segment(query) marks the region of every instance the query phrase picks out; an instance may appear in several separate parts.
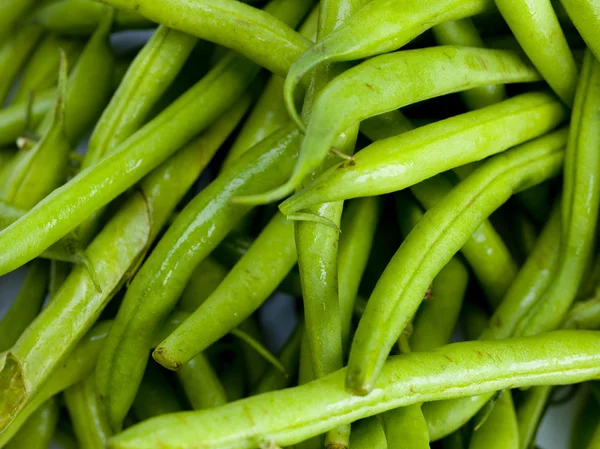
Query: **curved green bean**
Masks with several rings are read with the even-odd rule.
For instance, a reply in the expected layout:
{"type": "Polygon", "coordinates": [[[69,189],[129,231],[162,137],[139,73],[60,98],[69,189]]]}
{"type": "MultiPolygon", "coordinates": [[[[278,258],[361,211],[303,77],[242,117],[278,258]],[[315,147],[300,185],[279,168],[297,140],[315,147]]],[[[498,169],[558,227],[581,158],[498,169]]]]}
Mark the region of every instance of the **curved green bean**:
{"type": "MultiPolygon", "coordinates": [[[[476,28],[471,19],[466,18],[461,20],[446,21],[433,27],[432,30],[434,36],[439,45],[457,45],[471,47],[485,47],[485,46],[476,28]]],[[[505,100],[506,94],[503,84],[489,84],[460,92],[461,97],[467,108],[474,110],[505,100]]]]}
{"type": "Polygon", "coordinates": [[[238,199],[247,203],[261,203],[281,199],[297,188],[307,175],[320,166],[340,134],[353,125],[367,118],[423,100],[488,84],[536,81],[540,75],[521,57],[514,52],[464,47],[444,46],[396,52],[372,58],[348,70],[329,83],[316,99],[293,175],[286,183],[275,190],[260,195],[238,199]]]}
{"type": "Polygon", "coordinates": [[[15,435],[11,439],[5,447],[7,449],[27,449],[34,448],[45,449],[49,447],[59,420],[59,404],[57,399],[53,397],[40,406],[27,420],[15,435]]]}
{"type": "Polygon", "coordinates": [[[566,134],[563,129],[539,138],[493,158],[477,170],[427,213],[403,243],[385,270],[373,292],[357,328],[350,354],[347,375],[347,387],[353,394],[364,395],[372,390],[379,372],[393,344],[414,314],[434,276],[463,245],[484,219],[516,192],[556,175],[562,163],[566,134]]]}
{"type": "Polygon", "coordinates": [[[599,333],[592,331],[556,331],[537,336],[498,341],[466,342],[452,344],[430,352],[420,352],[390,357],[379,379],[378,388],[367,396],[353,396],[344,389],[345,368],[302,386],[256,396],[205,411],[180,413],[158,417],[136,425],[111,438],[108,445],[108,449],[151,449],[159,442],[167,449],[184,446],[227,449],[231,448],[248,449],[256,448],[265,440],[273,441],[279,445],[291,445],[339,425],[396,408],[422,402],[474,395],[512,387],[524,387],[532,385],[565,384],[593,378],[600,372],[600,357],[597,350],[600,340],[599,333]],[[265,410],[277,410],[277,413],[265,413],[265,410]]]}
{"type": "Polygon", "coordinates": [[[554,128],[566,118],[566,111],[552,94],[541,92],[533,92],[520,95],[491,106],[433,123],[395,137],[375,142],[356,154],[353,161],[343,162],[333,167],[319,177],[309,186],[281,204],[279,209],[287,215],[311,205],[351,198],[389,193],[403,189],[446,170],[479,160],[545,133],[554,128]]]}
{"type": "Polygon", "coordinates": [[[429,437],[425,420],[422,413],[420,404],[413,404],[404,407],[400,407],[386,412],[381,415],[381,419],[387,442],[387,446],[392,449],[406,447],[413,449],[429,449],[429,437]]]}
{"type": "Polygon", "coordinates": [[[589,48],[594,54],[596,58],[600,58],[600,38],[598,35],[597,30],[600,23],[600,6],[592,0],[562,0],[560,2],[566,11],[569,17],[583,38],[589,48]]]}
{"type": "Polygon", "coordinates": [[[525,333],[529,335],[557,328],[563,321],[576,295],[587,265],[591,260],[600,200],[600,155],[596,150],[600,145],[600,64],[591,52],[587,51],[581,73],[581,78],[577,88],[565,158],[562,210],[561,244],[559,254],[558,269],[547,291],[520,321],[516,330],[517,334],[525,333]]]}
{"type": "Polygon", "coordinates": [[[523,49],[543,77],[566,105],[572,106],[578,79],[578,71],[572,54],[552,6],[550,0],[522,0],[518,1],[510,0],[495,0],[496,5],[523,49]]]}
{"type": "Polygon", "coordinates": [[[494,408],[483,424],[478,428],[473,431],[469,445],[469,449],[520,449],[519,442],[519,430],[517,417],[510,390],[504,390],[494,404],[494,408]]]}

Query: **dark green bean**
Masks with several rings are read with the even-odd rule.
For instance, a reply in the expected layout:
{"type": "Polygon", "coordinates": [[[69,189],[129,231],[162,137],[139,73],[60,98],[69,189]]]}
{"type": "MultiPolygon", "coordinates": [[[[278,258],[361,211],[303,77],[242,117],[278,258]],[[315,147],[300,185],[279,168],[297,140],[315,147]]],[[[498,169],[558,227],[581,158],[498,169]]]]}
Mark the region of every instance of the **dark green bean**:
{"type": "Polygon", "coordinates": [[[152,363],[148,365],[145,373],[132,406],[133,413],[138,420],[143,421],[153,417],[176,412],[183,409],[176,396],[175,391],[167,381],[156,364],[152,363]]]}
{"type": "Polygon", "coordinates": [[[12,145],[16,142],[17,138],[21,137],[29,130],[36,129],[43,119],[52,109],[56,102],[57,92],[56,88],[51,88],[38,93],[34,94],[29,116],[27,113],[29,101],[27,100],[16,103],[0,110],[0,146],[12,145]]]}
{"type": "Polygon", "coordinates": [[[593,394],[589,391],[589,385],[584,385],[585,391],[584,396],[584,400],[577,412],[571,430],[571,435],[569,449],[587,449],[595,430],[600,423],[600,409],[597,401],[593,394]]]}
{"type": "Polygon", "coordinates": [[[482,425],[474,430],[469,445],[469,449],[519,449],[519,433],[518,422],[510,390],[504,390],[495,402],[493,410],[482,425]]]}
{"type": "Polygon", "coordinates": [[[50,260],[50,279],[49,283],[48,292],[49,298],[53,298],[66,280],[72,268],[70,264],[63,262],[55,260],[50,260]]]}

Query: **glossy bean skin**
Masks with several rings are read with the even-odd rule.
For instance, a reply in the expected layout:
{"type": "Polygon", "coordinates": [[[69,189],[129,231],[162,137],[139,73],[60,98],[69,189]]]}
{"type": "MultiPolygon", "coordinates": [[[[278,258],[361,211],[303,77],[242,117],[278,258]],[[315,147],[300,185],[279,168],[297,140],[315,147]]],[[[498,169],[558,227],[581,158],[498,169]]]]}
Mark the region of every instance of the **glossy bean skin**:
{"type": "MultiPolygon", "coordinates": [[[[43,35],[43,28],[38,25],[32,24],[28,24],[17,29],[15,34],[11,36],[4,42],[0,41],[0,63],[4,69],[0,73],[0,104],[4,103],[9,92],[15,80],[43,35]]],[[[0,35],[2,30],[0,28],[0,35]]]]}
{"type": "Polygon", "coordinates": [[[516,192],[556,175],[561,166],[566,136],[564,131],[557,131],[522,145],[506,153],[498,155],[476,171],[427,213],[403,243],[386,268],[373,292],[358,326],[351,349],[347,374],[347,387],[350,392],[360,395],[366,394],[372,390],[380,370],[394,343],[416,311],[430,283],[447,262],[464,244],[484,219],[516,192]]]}
{"type": "MultiPolygon", "coordinates": [[[[96,363],[98,354],[107,335],[111,321],[99,321],[94,326],[80,341],[70,354],[66,361],[60,365],[56,372],[52,375],[48,382],[35,398],[27,405],[8,428],[0,432],[0,446],[4,446],[17,432],[34,412],[51,397],[82,380],[92,371],[96,363]]],[[[11,363],[10,359],[4,360],[6,353],[1,353],[2,364],[11,363]]]]}
{"type": "Polygon", "coordinates": [[[64,393],[64,398],[78,443],[81,449],[103,449],[110,433],[106,420],[103,414],[96,395],[95,388],[96,382],[93,373],[80,382],[66,389],[64,393]]]}
{"type": "Polygon", "coordinates": [[[59,420],[59,412],[60,408],[57,398],[53,397],[40,406],[27,420],[15,435],[11,439],[5,447],[8,449],[20,449],[37,448],[44,449],[49,447],[54,435],[54,432],[59,420]]]}
{"type": "Polygon", "coordinates": [[[367,396],[353,396],[344,387],[345,369],[302,386],[256,396],[210,410],[197,412],[186,412],[160,417],[135,425],[109,440],[109,449],[142,449],[154,447],[160,441],[167,448],[184,447],[255,449],[266,438],[280,445],[290,445],[339,425],[406,405],[461,396],[469,396],[510,387],[522,387],[531,385],[564,384],[589,379],[598,374],[600,336],[595,331],[555,331],[543,335],[499,341],[465,342],[452,344],[429,352],[412,353],[389,358],[379,379],[378,388],[367,396]],[[269,415],[264,411],[276,409],[278,413],[269,415]]]}
{"type": "Polygon", "coordinates": [[[112,427],[117,430],[128,409],[147,360],[144,349],[148,347],[155,329],[174,305],[197,265],[219,244],[236,222],[248,212],[251,207],[231,204],[231,196],[247,191],[255,191],[266,185],[274,185],[289,173],[298,144],[299,132],[291,125],[268,138],[245,154],[190,202],[178,216],[134,278],[121,305],[111,336],[101,358],[102,374],[98,376],[100,393],[104,396],[112,427]]]}
{"type": "Polygon", "coordinates": [[[585,41],[587,45],[597,58],[600,58],[600,39],[597,34],[596,31],[600,22],[600,7],[594,2],[590,0],[561,0],[561,3],[573,23],[585,41]]]}
{"type": "MultiPolygon", "coordinates": [[[[40,24],[46,29],[56,33],[71,35],[91,35],[108,9],[106,6],[90,0],[59,0],[37,9],[32,18],[36,22],[40,24]]],[[[117,10],[115,17],[115,25],[117,29],[129,29],[148,28],[152,27],[153,23],[147,19],[134,12],[129,11],[117,10]]]]}
{"type": "Polygon", "coordinates": [[[26,130],[36,129],[43,119],[52,109],[56,102],[57,92],[55,88],[50,88],[34,95],[31,110],[29,117],[29,123],[26,123],[27,119],[28,100],[12,104],[7,107],[0,110],[0,146],[12,145],[16,142],[17,138],[22,137],[26,130]]]}
{"type": "Polygon", "coordinates": [[[481,449],[485,448],[494,449],[521,449],[519,445],[519,433],[518,422],[510,390],[507,390],[502,392],[497,400],[491,413],[480,427],[474,430],[468,448],[471,449],[481,449]]]}
{"type": "Polygon", "coordinates": [[[34,319],[40,310],[48,287],[49,273],[49,265],[47,261],[41,260],[35,260],[29,267],[24,282],[18,295],[13,302],[0,322],[0,351],[4,351],[8,349],[16,342],[23,331],[34,319]]]}
{"type": "Polygon", "coordinates": [[[523,58],[512,52],[506,51],[450,46],[444,46],[396,52],[372,58],[346,71],[326,86],[316,100],[308,123],[295,170],[289,181],[277,189],[259,196],[246,198],[246,202],[266,202],[280,199],[291,193],[307,175],[321,165],[338,136],[348,128],[365,119],[423,100],[488,84],[536,81],[540,75],[523,58]]]}
{"type": "MultiPolygon", "coordinates": [[[[462,248],[461,252],[471,267],[482,288],[491,307],[496,308],[510,287],[517,273],[517,265],[502,239],[492,225],[489,220],[485,220],[462,248]]],[[[454,184],[442,174],[423,181],[411,187],[411,191],[426,209],[432,208],[452,190],[454,184]]]]}
{"type": "Polygon", "coordinates": [[[132,412],[139,421],[143,421],[153,417],[176,412],[181,411],[182,407],[172,387],[167,381],[159,368],[156,364],[150,364],[147,368],[132,406],[132,412]]]}
{"type": "Polygon", "coordinates": [[[495,0],[496,5],[517,39],[520,45],[547,82],[566,105],[572,106],[578,78],[578,71],[572,54],[552,6],[550,0],[521,1],[495,0]]]}
{"type": "Polygon", "coordinates": [[[479,160],[550,131],[566,118],[566,110],[550,93],[537,92],[520,95],[491,106],[463,114],[418,128],[408,133],[375,142],[357,153],[352,161],[340,163],[323,174],[305,189],[282,203],[279,208],[286,215],[310,205],[350,198],[383,194],[403,189],[446,170],[479,160]],[[469,148],[477,138],[478,144],[469,148]],[[504,129],[511,129],[511,133],[505,133],[504,129]],[[436,161],[435,166],[430,165],[431,161],[436,161]]]}
{"type": "MultiPolygon", "coordinates": [[[[100,0],[101,2],[123,10],[133,10],[151,20],[234,50],[280,76],[284,76],[291,65],[310,44],[286,24],[285,16],[281,16],[283,2],[278,0],[270,2],[262,11],[234,0],[220,0],[216,2],[205,0],[198,1],[182,0],[173,1],[169,0],[145,0],[141,1],[123,0],[100,0]],[[235,32],[223,33],[223,29],[235,29],[235,32]]],[[[295,11],[302,10],[306,14],[312,5],[312,1],[296,0],[295,5],[288,9],[295,11]]]]}
{"type": "Polygon", "coordinates": [[[11,104],[28,101],[31,92],[36,96],[42,92],[55,86],[58,81],[59,59],[59,52],[62,48],[66,55],[69,69],[73,68],[80,55],[85,45],[80,40],[62,38],[54,34],[47,34],[42,41],[35,49],[22,73],[19,83],[12,99],[11,104]]]}
{"type": "Polygon", "coordinates": [[[387,442],[388,447],[392,449],[403,447],[408,447],[412,449],[429,449],[429,438],[427,430],[427,425],[422,413],[420,404],[413,404],[407,406],[394,409],[386,412],[381,415],[381,419],[387,442]]]}
{"type": "Polygon", "coordinates": [[[296,263],[297,257],[293,234],[294,224],[278,213],[264,229],[247,252],[231,270],[207,300],[180,326],[160,344],[153,353],[154,359],[167,368],[176,370],[248,318],[273,292],[296,263]]]}
{"type": "Polygon", "coordinates": [[[11,251],[2,253],[0,260],[0,273],[9,272],[38,255],[45,249],[74,229],[96,211],[133,185],[214,121],[238,98],[258,72],[258,68],[248,60],[229,54],[200,81],[143,128],[124,142],[113,152],[93,166],[81,172],[67,183],[55,190],[15,224],[0,233],[0,247],[10,244],[11,251]],[[43,222],[45,230],[40,233],[40,226],[43,222]],[[48,216],[53,216],[52,222],[48,222],[48,216]]]}
{"type": "MultiPolygon", "coordinates": [[[[476,28],[471,19],[466,18],[461,20],[446,21],[433,27],[432,30],[434,36],[439,45],[456,45],[472,47],[483,47],[485,46],[476,28]]],[[[466,106],[472,110],[478,109],[496,103],[505,99],[506,95],[505,89],[502,84],[490,84],[461,92],[461,97],[466,106]]]]}
{"type": "Polygon", "coordinates": [[[535,436],[543,414],[546,408],[552,390],[552,386],[536,386],[524,392],[525,397],[517,409],[518,435],[519,436],[518,445],[518,449],[526,449],[530,448],[535,440],[535,436]]]}
{"type": "Polygon", "coordinates": [[[600,158],[596,151],[600,146],[600,64],[588,50],[585,57],[577,90],[565,156],[565,162],[561,220],[561,246],[559,252],[558,270],[546,293],[520,322],[517,327],[517,334],[534,334],[559,327],[575,298],[587,265],[591,260],[600,200],[600,158]]]}

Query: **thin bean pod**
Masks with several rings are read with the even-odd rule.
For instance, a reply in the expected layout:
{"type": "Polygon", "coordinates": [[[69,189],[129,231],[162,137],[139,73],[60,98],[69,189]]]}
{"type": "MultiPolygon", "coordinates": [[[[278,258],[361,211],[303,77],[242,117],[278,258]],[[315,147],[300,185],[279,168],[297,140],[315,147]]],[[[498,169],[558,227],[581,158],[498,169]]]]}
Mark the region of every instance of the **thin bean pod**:
{"type": "Polygon", "coordinates": [[[522,0],[518,1],[510,0],[495,0],[496,5],[522,48],[543,77],[566,105],[572,106],[578,79],[578,71],[572,54],[550,1],[551,0],[522,0]]]}
{"type": "Polygon", "coordinates": [[[258,447],[265,440],[273,441],[281,446],[290,445],[339,425],[396,408],[422,402],[474,395],[507,388],[525,387],[530,385],[567,384],[592,378],[600,373],[598,349],[600,337],[595,331],[556,331],[537,336],[498,341],[467,342],[451,344],[430,352],[411,353],[390,358],[380,376],[377,389],[367,396],[353,396],[344,389],[345,369],[302,386],[256,396],[206,411],[177,413],[152,419],[129,428],[109,440],[108,449],[137,449],[154,448],[160,442],[166,449],[184,446],[191,448],[249,449],[258,447]],[[276,409],[278,413],[265,413],[276,409]]]}
{"type": "Polygon", "coordinates": [[[357,449],[387,449],[388,447],[385,433],[381,424],[377,417],[370,417],[353,423],[352,427],[352,431],[350,439],[350,447],[357,449]]]}
{"type": "Polygon", "coordinates": [[[197,410],[214,407],[225,404],[228,401],[223,387],[206,356],[201,353],[189,361],[177,372],[177,376],[193,409],[197,410]]]}
{"type": "Polygon", "coordinates": [[[564,7],[569,17],[583,38],[589,48],[594,54],[596,58],[600,58],[600,38],[596,31],[600,23],[600,6],[593,1],[589,0],[561,0],[560,4],[564,7]]]}
{"type": "MultiPolygon", "coordinates": [[[[340,134],[353,125],[367,118],[427,99],[488,84],[539,81],[539,75],[532,66],[516,53],[508,51],[450,46],[444,46],[396,52],[372,58],[348,70],[327,85],[315,102],[293,175],[286,183],[275,190],[262,195],[240,199],[245,202],[262,203],[280,199],[291,193],[307,175],[320,166],[340,134]]],[[[374,4],[370,2],[366,7],[374,4]]]]}
{"type": "Polygon", "coordinates": [[[381,415],[381,419],[387,442],[387,446],[392,449],[403,447],[408,447],[412,449],[429,449],[429,437],[425,420],[421,411],[421,405],[417,403],[387,411],[381,415]]]}
{"type": "Polygon", "coordinates": [[[401,246],[384,272],[373,292],[358,326],[351,350],[347,374],[347,388],[356,395],[366,394],[372,390],[379,371],[395,341],[413,316],[433,278],[456,252],[460,249],[484,219],[516,192],[556,175],[562,163],[563,154],[562,149],[567,138],[563,130],[552,133],[493,158],[464,181],[425,215],[401,246]]]}
{"type": "Polygon", "coordinates": [[[178,302],[178,307],[191,314],[203,303],[205,302],[228,274],[229,269],[219,263],[211,255],[200,263],[195,269],[178,302]]]}
{"type": "Polygon", "coordinates": [[[535,435],[552,390],[551,386],[536,386],[524,392],[525,397],[517,409],[518,437],[518,449],[526,449],[530,448],[535,440],[535,435]]]}
{"type": "Polygon", "coordinates": [[[49,447],[59,420],[59,406],[57,398],[53,397],[40,406],[27,420],[15,435],[11,439],[5,447],[8,449],[28,449],[35,448],[44,449],[49,447]]]}
{"type": "Polygon", "coordinates": [[[395,137],[375,142],[356,154],[353,161],[343,162],[333,167],[318,178],[308,187],[282,203],[279,209],[287,215],[311,205],[351,198],[389,193],[403,189],[444,171],[479,160],[550,131],[566,118],[566,110],[550,93],[536,92],[520,95],[491,106],[433,123],[395,137]]]}
{"type": "Polygon", "coordinates": [[[491,413],[480,427],[474,430],[469,445],[469,449],[521,449],[519,445],[519,431],[518,422],[510,390],[507,390],[502,392],[497,400],[491,413]]]}
{"type": "Polygon", "coordinates": [[[48,292],[49,298],[53,298],[66,280],[71,270],[72,266],[68,263],[54,260],[51,260],[50,265],[50,279],[49,283],[48,292]]]}
{"type": "Polygon", "coordinates": [[[576,303],[572,307],[565,321],[564,327],[569,328],[600,329],[600,300],[597,296],[592,299],[576,303]]]}
{"type": "Polygon", "coordinates": [[[575,298],[587,265],[591,260],[600,200],[600,155],[597,151],[600,147],[600,62],[587,50],[576,94],[565,157],[565,169],[562,204],[561,246],[559,254],[558,269],[546,293],[519,322],[515,333],[531,335],[559,327],[575,298]]]}

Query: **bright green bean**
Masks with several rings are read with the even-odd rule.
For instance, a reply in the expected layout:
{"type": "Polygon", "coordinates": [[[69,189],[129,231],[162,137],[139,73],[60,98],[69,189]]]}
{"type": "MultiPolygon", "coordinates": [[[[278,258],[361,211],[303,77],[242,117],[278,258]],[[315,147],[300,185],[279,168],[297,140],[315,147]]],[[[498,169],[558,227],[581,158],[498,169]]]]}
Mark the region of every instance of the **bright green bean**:
{"type": "MultiPolygon", "coordinates": [[[[169,0],[98,0],[119,9],[134,10],[151,20],[234,50],[280,76],[284,76],[291,65],[309,45],[309,42],[296,33],[288,25],[287,15],[282,14],[281,1],[272,1],[262,11],[235,0],[220,0],[216,2],[209,0],[183,1],[173,2],[169,0]],[[224,33],[223,29],[236,31],[224,33]]],[[[303,11],[296,20],[300,20],[312,6],[312,1],[296,0],[294,9],[303,11]]]]}
{"type": "Polygon", "coordinates": [[[132,406],[133,413],[138,420],[143,421],[153,417],[176,412],[181,411],[182,407],[176,395],[174,390],[168,382],[156,364],[149,364],[141,382],[136,396],[132,406]]]}
{"type": "Polygon", "coordinates": [[[59,419],[59,406],[57,398],[51,398],[43,404],[31,415],[20,429],[11,439],[5,447],[8,449],[29,449],[33,448],[40,449],[47,449],[50,445],[56,427],[59,419]]]}
{"type": "Polygon", "coordinates": [[[565,159],[562,211],[561,243],[559,255],[558,268],[546,293],[519,322],[516,333],[529,335],[557,328],[562,322],[576,295],[587,265],[592,257],[594,240],[600,199],[600,154],[597,150],[600,146],[600,64],[588,50],[585,57],[576,94],[565,159]]]}
{"type": "Polygon", "coordinates": [[[572,106],[578,77],[578,71],[572,54],[552,6],[550,0],[522,0],[518,1],[510,0],[495,0],[496,5],[523,49],[544,78],[566,105],[572,106]]]}
{"type": "Polygon", "coordinates": [[[352,427],[352,431],[350,439],[350,447],[357,449],[387,449],[388,447],[385,433],[381,424],[377,417],[369,417],[353,423],[352,427]]]}
{"type": "Polygon", "coordinates": [[[438,173],[481,159],[548,132],[565,119],[565,110],[552,94],[541,92],[534,92],[517,96],[494,105],[424,126],[398,136],[375,142],[356,154],[353,161],[342,162],[319,177],[308,187],[282,203],[279,207],[285,215],[314,204],[393,192],[415,184],[438,173]]]}
{"type": "Polygon", "coordinates": [[[597,30],[600,23],[600,6],[595,2],[591,0],[561,0],[561,4],[567,12],[569,17],[585,41],[587,45],[597,58],[600,58],[600,38],[598,35],[597,30]]]}
{"type": "Polygon", "coordinates": [[[166,449],[180,447],[196,448],[245,449],[257,448],[265,440],[272,441],[281,446],[295,443],[339,425],[399,407],[427,401],[468,396],[514,387],[580,382],[598,375],[600,358],[597,350],[600,340],[598,333],[591,331],[555,331],[538,336],[499,341],[466,342],[449,345],[430,352],[412,353],[390,358],[379,379],[378,388],[367,396],[353,396],[344,389],[345,369],[302,386],[256,396],[206,411],[177,413],[160,417],[138,424],[111,438],[108,445],[108,449],[150,449],[160,441],[166,449]],[[265,410],[277,410],[277,413],[265,413],[265,410]]]}
{"type": "MultiPolygon", "coordinates": [[[[108,9],[106,6],[90,0],[59,0],[50,3],[36,10],[32,17],[32,20],[42,25],[44,28],[56,33],[71,35],[88,35],[92,33],[108,9]]],[[[134,12],[129,11],[117,10],[115,17],[115,26],[119,29],[126,29],[149,28],[153,26],[152,22],[134,12]]]]}
{"type": "Polygon", "coordinates": [[[196,410],[218,406],[227,403],[226,395],[223,387],[205,354],[199,354],[188,362],[177,372],[177,376],[193,409],[196,410]]]}
{"type": "Polygon", "coordinates": [[[347,374],[347,388],[355,394],[366,394],[372,390],[379,371],[395,341],[413,316],[433,278],[456,252],[460,249],[484,219],[516,192],[556,175],[561,165],[566,136],[564,131],[557,131],[496,156],[477,170],[427,213],[403,243],[384,272],[373,292],[358,326],[351,350],[347,374]]]}
{"type": "Polygon", "coordinates": [[[103,449],[110,434],[109,428],[98,401],[95,391],[95,378],[92,374],[80,382],[66,389],[64,395],[66,405],[80,449],[103,449]]]}
{"type": "Polygon", "coordinates": [[[426,423],[422,413],[420,404],[413,404],[407,406],[394,409],[386,412],[381,415],[381,419],[387,442],[388,447],[392,449],[404,447],[415,449],[429,448],[429,438],[426,423]]]}
{"type": "Polygon", "coordinates": [[[552,390],[552,386],[536,386],[524,392],[525,397],[519,405],[517,409],[518,437],[518,449],[529,449],[533,444],[538,427],[552,390]]]}
{"type": "Polygon", "coordinates": [[[519,449],[519,433],[518,422],[514,407],[510,390],[504,390],[496,401],[492,411],[480,428],[474,430],[469,445],[469,449],[519,449]]]}
{"type": "Polygon", "coordinates": [[[488,84],[536,81],[540,75],[518,54],[508,51],[449,46],[444,46],[396,52],[372,58],[348,70],[329,83],[316,100],[293,175],[285,184],[270,192],[239,200],[251,203],[261,203],[280,199],[291,193],[309,173],[321,165],[331,148],[335,146],[335,139],[345,130],[364,119],[423,100],[488,84]]]}
{"type": "MultiPolygon", "coordinates": [[[[467,18],[453,21],[446,21],[433,27],[432,30],[434,36],[439,45],[457,45],[471,47],[484,47],[484,44],[478,32],[471,19],[467,18]]],[[[482,86],[461,92],[461,97],[466,106],[472,110],[478,109],[496,103],[505,99],[506,93],[503,84],[489,84],[491,85],[482,86]]]]}

